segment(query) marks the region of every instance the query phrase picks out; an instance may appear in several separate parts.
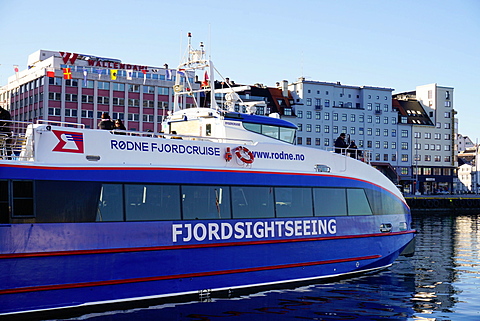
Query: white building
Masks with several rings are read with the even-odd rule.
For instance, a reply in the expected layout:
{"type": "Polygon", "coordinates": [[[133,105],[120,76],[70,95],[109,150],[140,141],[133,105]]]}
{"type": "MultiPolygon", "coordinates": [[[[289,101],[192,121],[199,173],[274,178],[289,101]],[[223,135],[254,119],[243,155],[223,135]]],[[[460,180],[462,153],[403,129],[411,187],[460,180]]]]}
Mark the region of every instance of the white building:
{"type": "Polygon", "coordinates": [[[414,153],[413,172],[417,186],[416,189],[422,193],[429,194],[439,192],[456,192],[458,180],[456,175],[457,163],[457,152],[456,143],[458,122],[456,118],[454,117],[456,113],[453,108],[453,87],[443,87],[436,84],[428,84],[430,85],[418,86],[414,92],[400,93],[395,95],[395,99],[414,101],[421,105],[421,113],[425,113],[430,121],[412,123],[413,129],[412,145],[414,146],[414,153]]]}
{"type": "Polygon", "coordinates": [[[398,111],[392,108],[392,89],[379,87],[342,85],[340,82],[334,83],[307,80],[301,78],[288,86],[295,103],[296,123],[299,129],[297,133],[297,144],[326,149],[332,148],[335,140],[341,133],[345,133],[350,141],[354,140],[359,149],[366,149],[371,151],[373,165],[380,169],[394,181],[398,182],[402,180],[401,173],[411,178],[411,168],[412,162],[410,148],[411,126],[398,126],[398,111]]]}

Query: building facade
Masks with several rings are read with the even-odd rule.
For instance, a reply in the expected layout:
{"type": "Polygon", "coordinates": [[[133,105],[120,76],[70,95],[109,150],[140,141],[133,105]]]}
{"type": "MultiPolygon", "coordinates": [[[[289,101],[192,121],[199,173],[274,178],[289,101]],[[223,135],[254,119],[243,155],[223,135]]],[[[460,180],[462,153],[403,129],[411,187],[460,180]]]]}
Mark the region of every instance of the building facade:
{"type": "Polygon", "coordinates": [[[416,91],[396,94],[394,98],[399,100],[402,105],[406,106],[408,116],[404,119],[418,119],[412,125],[413,136],[411,142],[413,146],[413,171],[415,190],[423,194],[446,193],[455,192],[458,188],[459,182],[457,176],[457,145],[456,141],[458,129],[458,124],[453,107],[453,88],[439,86],[435,83],[416,87],[416,91]],[[413,104],[406,104],[405,101],[413,101],[420,105],[421,109],[415,109],[413,104]],[[418,113],[424,118],[431,121],[420,120],[418,113]]]}
{"type": "MultiPolygon", "coordinates": [[[[16,72],[0,90],[0,101],[3,107],[9,110],[14,120],[23,121],[35,121],[39,119],[83,124],[88,128],[96,128],[102,113],[108,112],[113,119],[122,119],[129,130],[160,132],[162,119],[172,107],[173,87],[177,76],[185,78],[184,74],[177,75],[175,70],[169,70],[167,66],[159,67],[125,64],[121,60],[73,53],[40,50],[28,56],[28,69],[16,72]]],[[[184,101],[185,108],[190,105],[192,101],[184,101]]]]}
{"type": "Polygon", "coordinates": [[[301,78],[289,85],[295,104],[296,123],[299,129],[297,135],[297,144],[311,146],[316,148],[331,149],[340,133],[346,133],[348,142],[355,141],[358,148],[371,151],[371,161],[373,165],[383,172],[393,181],[398,184],[402,182],[411,180],[412,175],[411,168],[412,163],[411,150],[411,127],[398,123],[398,110],[392,106],[392,89],[379,87],[343,85],[339,82],[335,83],[312,81],[301,78]]]}

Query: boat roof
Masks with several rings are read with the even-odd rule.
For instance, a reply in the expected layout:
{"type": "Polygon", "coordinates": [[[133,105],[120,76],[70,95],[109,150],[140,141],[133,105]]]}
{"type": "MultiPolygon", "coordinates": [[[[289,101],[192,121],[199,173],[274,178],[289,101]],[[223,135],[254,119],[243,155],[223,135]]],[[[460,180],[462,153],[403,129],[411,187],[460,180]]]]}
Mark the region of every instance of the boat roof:
{"type": "Polygon", "coordinates": [[[236,112],[227,112],[223,115],[225,120],[231,120],[240,121],[248,123],[260,124],[276,126],[290,128],[297,129],[297,126],[290,122],[282,119],[271,117],[259,115],[255,115],[247,114],[236,112]]]}

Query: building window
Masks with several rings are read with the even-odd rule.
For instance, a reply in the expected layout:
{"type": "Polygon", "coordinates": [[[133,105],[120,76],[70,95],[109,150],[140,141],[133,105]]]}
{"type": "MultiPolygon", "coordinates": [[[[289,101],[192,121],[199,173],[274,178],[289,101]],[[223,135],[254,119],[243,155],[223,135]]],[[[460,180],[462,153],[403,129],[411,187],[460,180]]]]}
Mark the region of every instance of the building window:
{"type": "Polygon", "coordinates": [[[327,99],[325,99],[324,104],[325,107],[330,107],[330,101],[327,99]]]}
{"type": "MultiPolygon", "coordinates": [[[[49,100],[55,100],[60,101],[61,99],[61,93],[59,93],[49,92],[49,100]]],[[[22,105],[21,107],[23,107],[22,105]]],[[[23,106],[23,103],[22,104],[23,106]]]]}
{"type": "Polygon", "coordinates": [[[155,87],[153,86],[143,86],[143,93],[154,94],[155,92],[155,87]]]}
{"type": "Polygon", "coordinates": [[[315,131],[318,133],[322,132],[321,131],[321,126],[320,125],[316,125],[315,127],[315,131]]]}
{"type": "Polygon", "coordinates": [[[308,137],[306,139],[306,145],[311,145],[311,139],[312,138],[308,137]]]}
{"type": "Polygon", "coordinates": [[[338,121],[338,113],[333,113],[333,121],[338,121]]]}
{"type": "Polygon", "coordinates": [[[65,96],[65,101],[76,102],[78,101],[78,95],[76,94],[70,94],[66,93],[65,96]]]}
{"type": "Polygon", "coordinates": [[[94,81],[90,80],[85,81],[87,82],[83,81],[82,83],[82,87],[85,88],[92,88],[90,89],[94,88],[94,81]]]}
{"type": "Polygon", "coordinates": [[[355,117],[356,119],[355,114],[351,114],[351,119],[350,120],[351,122],[355,122],[355,117]]]}
{"type": "Polygon", "coordinates": [[[333,126],[333,132],[334,134],[338,134],[339,130],[338,126],[333,126]]]}
{"type": "Polygon", "coordinates": [[[444,139],[446,140],[450,140],[450,136],[451,138],[450,134],[444,134],[444,139]]]}
{"type": "Polygon", "coordinates": [[[306,130],[307,132],[311,132],[312,126],[311,128],[311,124],[306,124],[306,130]]]}
{"type": "Polygon", "coordinates": [[[444,125],[444,129],[450,129],[450,123],[445,123],[444,125]]]}
{"type": "Polygon", "coordinates": [[[364,135],[364,128],[363,127],[359,127],[359,135],[364,135]]]}
{"type": "Polygon", "coordinates": [[[124,100],[124,98],[120,98],[114,97],[113,100],[113,105],[118,106],[123,106],[125,105],[124,100]]]}
{"type": "MultiPolygon", "coordinates": [[[[384,104],[384,109],[383,107],[384,112],[388,112],[389,110],[389,105],[388,104],[384,104]]],[[[387,98],[386,96],[385,98],[387,98]]]]}
{"type": "Polygon", "coordinates": [[[431,160],[431,155],[425,155],[424,160],[430,162],[431,160]]]}
{"type": "Polygon", "coordinates": [[[403,138],[407,138],[408,136],[408,130],[402,130],[401,133],[401,137],[403,138]]]}
{"type": "Polygon", "coordinates": [[[384,129],[383,133],[384,131],[384,136],[388,136],[389,134],[389,133],[388,129],[384,129]]]}
{"type": "Polygon", "coordinates": [[[76,79],[68,79],[66,80],[65,81],[65,85],[71,87],[78,87],[78,80],[76,79]]]}
{"type": "Polygon", "coordinates": [[[109,82],[105,82],[99,81],[97,84],[97,88],[100,89],[105,90],[109,90],[110,88],[110,84],[109,82]]]}
{"type": "Polygon", "coordinates": [[[303,111],[299,110],[297,112],[297,118],[303,118],[303,111]]]}
{"type": "Polygon", "coordinates": [[[375,134],[376,136],[380,136],[380,128],[375,128],[375,134]]]}
{"type": "Polygon", "coordinates": [[[391,142],[391,149],[395,150],[397,146],[396,147],[396,142],[391,142]]]}
{"type": "Polygon", "coordinates": [[[302,145],[302,137],[297,137],[297,145],[302,145]]]}
{"type": "Polygon", "coordinates": [[[383,147],[384,149],[388,149],[389,147],[389,142],[388,141],[384,141],[383,143],[383,147]]]}
{"type": "Polygon", "coordinates": [[[347,121],[347,114],[342,114],[342,121],[345,122],[347,121]]]}
{"type": "Polygon", "coordinates": [[[380,149],[380,141],[375,141],[375,147],[376,149],[380,149]]]}
{"type": "Polygon", "coordinates": [[[329,146],[330,145],[329,140],[329,138],[324,138],[324,146],[329,146]]]}
{"type": "Polygon", "coordinates": [[[317,98],[315,98],[315,107],[321,107],[321,99],[317,98]]]}
{"type": "Polygon", "coordinates": [[[404,162],[408,162],[408,154],[402,154],[401,157],[401,161],[404,162]]]}
{"type": "Polygon", "coordinates": [[[315,114],[315,119],[320,120],[321,118],[321,112],[317,111],[315,114]]]}
{"type": "Polygon", "coordinates": [[[368,115],[367,118],[367,123],[372,123],[373,118],[372,115],[368,115]]]}
{"type": "Polygon", "coordinates": [[[123,83],[118,83],[114,82],[113,85],[113,90],[116,91],[120,91],[124,92],[125,90],[125,84],[123,83]]]}
{"type": "Polygon", "coordinates": [[[152,100],[144,100],[143,103],[143,107],[146,108],[154,108],[154,101],[152,100]]]}
{"type": "Polygon", "coordinates": [[[329,125],[325,125],[324,128],[324,133],[329,133],[330,131],[329,125]]]}
{"type": "Polygon", "coordinates": [[[404,150],[408,150],[408,142],[402,142],[401,145],[401,149],[404,150]]]}
{"type": "Polygon", "coordinates": [[[49,77],[49,85],[54,85],[61,86],[62,84],[62,78],[58,77],[49,77]]]}
{"type": "Polygon", "coordinates": [[[139,121],[139,114],[133,113],[129,113],[128,116],[128,120],[131,121],[139,121]]]}
{"type": "Polygon", "coordinates": [[[306,113],[306,117],[307,119],[311,119],[312,117],[312,112],[311,111],[307,111],[306,113]]]}
{"type": "Polygon", "coordinates": [[[380,124],[380,116],[375,116],[375,122],[376,124],[380,124]]]}
{"type": "Polygon", "coordinates": [[[451,113],[449,112],[445,112],[444,115],[445,118],[450,118],[451,117],[451,113]]]}
{"type": "Polygon", "coordinates": [[[302,131],[302,125],[304,124],[297,124],[298,129],[296,130],[300,132],[302,131]]]}
{"type": "Polygon", "coordinates": [[[324,114],[324,120],[329,120],[330,118],[329,114],[330,113],[326,112],[324,114]]]}
{"type": "Polygon", "coordinates": [[[350,129],[350,133],[351,135],[355,135],[355,127],[351,127],[350,129]]]}
{"type": "Polygon", "coordinates": [[[307,106],[311,106],[312,104],[312,99],[311,98],[307,98],[306,100],[306,104],[307,106]]]}
{"type": "Polygon", "coordinates": [[[367,103],[367,110],[370,111],[372,110],[372,105],[373,107],[372,103],[367,103]]]}
{"type": "Polygon", "coordinates": [[[315,138],[315,145],[319,146],[321,141],[320,142],[320,138],[315,138]]]}
{"type": "Polygon", "coordinates": [[[138,99],[128,99],[128,106],[131,107],[139,107],[140,105],[140,100],[138,99]]]}
{"type": "Polygon", "coordinates": [[[372,136],[373,130],[372,128],[367,128],[367,135],[372,136]]]}
{"type": "Polygon", "coordinates": [[[130,92],[134,92],[139,93],[140,91],[140,85],[133,84],[129,84],[128,87],[128,91],[130,92]]]}
{"type": "Polygon", "coordinates": [[[444,156],[444,162],[450,162],[450,156],[444,156]]]}
{"type": "MultiPolygon", "coordinates": [[[[434,160],[436,162],[441,162],[441,156],[439,155],[435,155],[434,160]]],[[[438,175],[440,175],[439,173],[438,175]]]]}
{"type": "Polygon", "coordinates": [[[100,104],[108,105],[109,103],[109,97],[105,97],[99,96],[97,98],[97,103],[100,104]]]}
{"type": "Polygon", "coordinates": [[[409,174],[408,167],[401,167],[401,175],[407,175],[409,174]]]}
{"type": "Polygon", "coordinates": [[[359,115],[358,119],[359,117],[359,122],[363,123],[364,121],[364,115],[363,114],[359,115]]]}
{"type": "Polygon", "coordinates": [[[444,151],[450,151],[451,149],[450,145],[444,145],[444,151]]]}

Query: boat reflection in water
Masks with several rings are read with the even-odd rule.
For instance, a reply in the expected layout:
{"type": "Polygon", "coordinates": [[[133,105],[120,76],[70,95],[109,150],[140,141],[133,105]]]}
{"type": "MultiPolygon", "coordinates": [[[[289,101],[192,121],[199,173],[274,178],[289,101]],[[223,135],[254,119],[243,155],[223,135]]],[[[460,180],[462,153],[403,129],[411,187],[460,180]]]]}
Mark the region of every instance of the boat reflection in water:
{"type": "Polygon", "coordinates": [[[318,284],[290,289],[268,291],[226,299],[211,298],[206,294],[202,301],[154,306],[149,308],[124,311],[112,311],[108,313],[84,315],[81,320],[123,320],[132,319],[153,320],[268,320],[397,320],[478,320],[480,300],[477,294],[480,285],[479,230],[478,215],[468,216],[430,215],[421,217],[413,217],[414,227],[418,230],[415,255],[411,258],[399,258],[390,269],[350,279],[340,280],[325,284],[318,284]]]}

